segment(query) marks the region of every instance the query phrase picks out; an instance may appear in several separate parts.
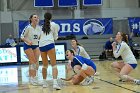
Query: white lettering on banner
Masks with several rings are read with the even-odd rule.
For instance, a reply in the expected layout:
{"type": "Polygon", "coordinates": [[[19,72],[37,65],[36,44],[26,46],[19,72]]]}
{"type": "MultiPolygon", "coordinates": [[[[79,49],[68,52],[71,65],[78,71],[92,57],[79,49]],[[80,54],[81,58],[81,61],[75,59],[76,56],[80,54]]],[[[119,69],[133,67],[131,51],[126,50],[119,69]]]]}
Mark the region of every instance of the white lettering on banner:
{"type": "Polygon", "coordinates": [[[70,25],[72,24],[66,23],[61,23],[60,25],[62,28],[60,32],[60,33],[73,32],[80,32],[80,24],[78,23],[73,24],[73,26],[70,25]]]}
{"type": "Polygon", "coordinates": [[[69,32],[73,32],[70,30],[70,24],[66,23],[67,24],[59,24],[62,26],[62,30],[61,33],[69,32]]]}
{"type": "Polygon", "coordinates": [[[76,23],[73,25],[74,30],[73,28],[73,32],[80,32],[80,24],[76,23]]]}
{"type": "Polygon", "coordinates": [[[136,23],[132,24],[132,29],[135,30],[133,29],[138,29],[140,27],[140,23],[139,21],[139,25],[136,23]]]}

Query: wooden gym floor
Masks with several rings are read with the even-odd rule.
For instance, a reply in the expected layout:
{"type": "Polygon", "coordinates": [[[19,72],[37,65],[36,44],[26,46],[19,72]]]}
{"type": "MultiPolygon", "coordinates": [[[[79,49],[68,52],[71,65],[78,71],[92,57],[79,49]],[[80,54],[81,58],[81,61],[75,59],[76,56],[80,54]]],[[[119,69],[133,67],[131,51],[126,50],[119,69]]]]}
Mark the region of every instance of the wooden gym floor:
{"type": "MultiPolygon", "coordinates": [[[[28,73],[28,67],[27,65],[17,66],[1,66],[0,69],[0,93],[140,93],[140,85],[136,85],[130,82],[118,82],[119,78],[116,77],[114,73],[110,66],[111,61],[105,60],[107,61],[95,61],[95,62],[97,66],[97,70],[100,74],[97,76],[95,76],[95,81],[92,85],[88,86],[73,85],[69,82],[66,82],[63,87],[62,90],[58,90],[58,91],[52,89],[52,85],[51,80],[52,76],[51,75],[51,68],[49,68],[48,73],[48,77],[50,77],[46,80],[50,80],[47,82],[50,82],[48,88],[42,88],[42,86],[33,86],[29,84],[28,80],[28,76],[27,71],[28,73]]],[[[138,67],[133,71],[132,71],[130,75],[138,79],[140,79],[140,60],[138,60],[138,67]]],[[[59,78],[64,77],[62,78],[66,77],[65,70],[65,63],[61,64],[58,64],[59,74],[59,78]]],[[[42,80],[41,69],[41,65],[38,72],[39,77],[38,78],[41,82],[42,80]]]]}

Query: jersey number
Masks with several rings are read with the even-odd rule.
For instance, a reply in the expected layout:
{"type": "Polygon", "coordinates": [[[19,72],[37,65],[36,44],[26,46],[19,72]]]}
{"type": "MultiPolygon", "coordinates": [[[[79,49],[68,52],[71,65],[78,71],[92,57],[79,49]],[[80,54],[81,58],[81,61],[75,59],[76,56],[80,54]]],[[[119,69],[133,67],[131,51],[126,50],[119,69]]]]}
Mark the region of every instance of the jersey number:
{"type": "Polygon", "coordinates": [[[38,36],[36,35],[34,35],[34,39],[38,39],[38,36]]]}

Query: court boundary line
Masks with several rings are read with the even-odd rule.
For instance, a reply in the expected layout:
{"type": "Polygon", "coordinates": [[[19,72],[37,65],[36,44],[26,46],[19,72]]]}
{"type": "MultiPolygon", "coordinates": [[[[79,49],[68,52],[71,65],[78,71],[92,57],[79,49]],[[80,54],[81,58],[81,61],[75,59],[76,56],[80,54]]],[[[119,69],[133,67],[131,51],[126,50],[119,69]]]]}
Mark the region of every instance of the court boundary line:
{"type": "Polygon", "coordinates": [[[101,79],[99,78],[95,78],[101,81],[103,81],[109,84],[111,84],[118,87],[131,91],[136,93],[140,93],[140,92],[127,88],[119,85],[106,80],[101,79]]]}

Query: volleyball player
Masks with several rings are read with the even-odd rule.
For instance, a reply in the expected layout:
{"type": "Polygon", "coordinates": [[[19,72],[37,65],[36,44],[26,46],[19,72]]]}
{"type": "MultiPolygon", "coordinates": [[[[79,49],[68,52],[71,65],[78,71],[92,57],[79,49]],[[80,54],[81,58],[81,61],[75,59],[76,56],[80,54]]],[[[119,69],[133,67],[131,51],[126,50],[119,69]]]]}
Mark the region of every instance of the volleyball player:
{"type": "Polygon", "coordinates": [[[121,32],[118,32],[115,39],[117,41],[112,43],[114,57],[117,58],[120,56],[122,57],[123,61],[117,62],[113,62],[111,65],[115,70],[117,74],[118,77],[123,81],[131,81],[137,84],[140,84],[140,80],[134,79],[134,78],[129,76],[130,72],[136,68],[137,66],[137,62],[130,48],[127,43],[128,41],[126,36],[127,35],[121,32]]]}
{"type": "Polygon", "coordinates": [[[90,59],[90,57],[84,48],[84,47],[79,44],[78,40],[74,39],[71,40],[71,45],[75,53],[75,55],[79,55],[88,59],[90,59]]]}
{"type": "Polygon", "coordinates": [[[37,81],[35,77],[36,77],[37,72],[39,65],[39,58],[40,52],[38,44],[39,38],[40,35],[42,30],[41,31],[41,27],[37,24],[39,23],[39,18],[36,14],[32,14],[29,19],[30,23],[28,26],[26,26],[21,35],[21,38],[24,42],[24,46],[23,44],[24,51],[27,56],[29,60],[29,71],[30,83],[34,85],[37,85],[37,81]]]}
{"type": "Polygon", "coordinates": [[[75,86],[77,84],[86,85],[91,85],[89,84],[93,83],[93,75],[95,74],[96,70],[96,66],[92,60],[88,59],[78,55],[75,55],[73,50],[68,50],[67,49],[66,54],[67,59],[71,60],[71,66],[73,69],[75,73],[76,74],[72,76],[69,78],[63,80],[72,80],[72,82],[75,86]]]}
{"type": "MultiPolygon", "coordinates": [[[[91,59],[89,55],[84,48],[78,41],[77,39],[73,38],[71,41],[71,45],[73,50],[74,50],[75,55],[78,55],[88,59],[91,59]]],[[[70,61],[67,66],[67,71],[68,73],[72,73],[72,69],[70,64],[72,63],[70,61]]],[[[99,75],[99,72],[96,72],[95,75],[99,75]]]]}
{"type": "Polygon", "coordinates": [[[44,22],[43,26],[42,31],[39,42],[39,46],[41,53],[42,60],[43,64],[42,70],[43,80],[44,82],[43,87],[47,87],[48,86],[46,82],[45,84],[47,75],[48,61],[48,57],[50,58],[50,62],[52,67],[53,83],[53,88],[56,89],[61,89],[61,88],[58,83],[57,80],[58,71],[56,61],[55,43],[55,39],[56,41],[58,37],[58,31],[59,29],[57,24],[53,22],[51,22],[52,16],[52,14],[50,13],[45,13],[44,16],[44,22]]]}

